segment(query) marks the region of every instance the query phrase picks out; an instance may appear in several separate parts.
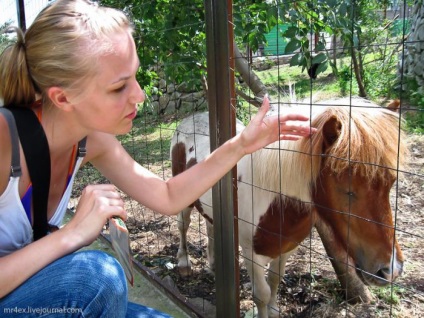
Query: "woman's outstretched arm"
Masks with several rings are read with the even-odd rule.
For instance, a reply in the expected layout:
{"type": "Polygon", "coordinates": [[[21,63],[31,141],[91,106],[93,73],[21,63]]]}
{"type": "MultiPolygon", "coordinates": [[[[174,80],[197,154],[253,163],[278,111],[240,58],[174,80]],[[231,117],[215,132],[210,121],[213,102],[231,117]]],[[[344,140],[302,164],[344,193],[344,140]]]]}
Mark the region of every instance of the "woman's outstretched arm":
{"type": "Polygon", "coordinates": [[[90,160],[110,181],[123,191],[142,204],[153,210],[167,215],[179,213],[184,208],[196,200],[237,164],[242,157],[266,146],[271,143],[280,139],[295,140],[313,133],[315,129],[309,127],[309,124],[293,123],[293,121],[305,122],[310,119],[302,115],[295,114],[266,116],[269,109],[269,102],[266,97],[261,108],[242,133],[229,140],[213,152],[202,161],[184,172],[165,181],[141,166],[132,159],[118,142],[108,135],[97,135],[89,141],[89,147],[95,148],[96,156],[90,160]]]}

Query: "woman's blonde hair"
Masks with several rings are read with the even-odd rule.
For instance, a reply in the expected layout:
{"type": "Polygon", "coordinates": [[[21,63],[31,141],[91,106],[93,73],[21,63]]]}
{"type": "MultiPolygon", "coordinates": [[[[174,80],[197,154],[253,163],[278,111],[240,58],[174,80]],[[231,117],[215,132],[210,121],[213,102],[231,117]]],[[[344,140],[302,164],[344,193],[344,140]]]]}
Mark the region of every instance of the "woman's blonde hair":
{"type": "Polygon", "coordinates": [[[0,57],[0,96],[3,100],[4,105],[13,105],[29,107],[35,100],[37,94],[41,95],[46,102],[46,90],[50,87],[57,86],[68,89],[82,89],[84,81],[96,74],[98,57],[107,54],[112,50],[111,43],[108,39],[111,35],[122,32],[133,32],[132,26],[125,14],[118,10],[100,6],[94,2],[86,0],[57,0],[41,11],[25,34],[18,27],[12,27],[7,30],[17,32],[17,41],[5,49],[0,57]]]}

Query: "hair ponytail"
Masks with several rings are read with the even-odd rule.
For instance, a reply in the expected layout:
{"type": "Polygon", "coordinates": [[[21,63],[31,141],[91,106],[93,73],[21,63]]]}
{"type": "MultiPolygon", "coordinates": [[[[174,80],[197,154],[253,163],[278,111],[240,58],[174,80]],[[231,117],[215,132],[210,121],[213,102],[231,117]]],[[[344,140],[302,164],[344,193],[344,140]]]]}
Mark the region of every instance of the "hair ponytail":
{"type": "Polygon", "coordinates": [[[17,38],[16,42],[10,45],[4,50],[0,56],[0,96],[3,100],[4,105],[26,106],[27,107],[32,104],[35,100],[36,89],[35,89],[33,81],[29,72],[26,58],[26,54],[24,34],[20,28],[11,26],[4,31],[7,32],[13,31],[17,33],[17,38]]]}

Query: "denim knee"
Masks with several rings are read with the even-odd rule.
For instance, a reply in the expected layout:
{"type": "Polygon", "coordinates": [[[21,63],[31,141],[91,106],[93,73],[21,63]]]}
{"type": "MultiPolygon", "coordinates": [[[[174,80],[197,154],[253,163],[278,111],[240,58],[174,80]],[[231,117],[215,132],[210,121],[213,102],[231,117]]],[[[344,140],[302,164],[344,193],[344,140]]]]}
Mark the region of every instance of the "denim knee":
{"type": "Polygon", "coordinates": [[[82,251],[73,254],[73,258],[71,262],[75,271],[75,282],[70,284],[86,296],[86,301],[91,300],[86,304],[85,312],[91,316],[95,312],[99,313],[95,317],[124,317],[127,309],[127,302],[128,290],[124,270],[116,259],[107,253],[99,251],[82,251]],[[87,293],[91,294],[90,297],[87,293]]]}
{"type": "Polygon", "coordinates": [[[12,314],[14,309],[23,309],[30,311],[19,317],[64,317],[63,313],[59,314],[58,309],[66,312],[66,317],[125,317],[127,309],[127,296],[128,290],[124,271],[116,259],[106,253],[98,251],[82,251],[67,255],[53,262],[34,275],[8,295],[0,299],[0,317],[9,317],[8,312],[12,314]],[[34,311],[35,309],[41,311],[41,315],[34,311]]]}

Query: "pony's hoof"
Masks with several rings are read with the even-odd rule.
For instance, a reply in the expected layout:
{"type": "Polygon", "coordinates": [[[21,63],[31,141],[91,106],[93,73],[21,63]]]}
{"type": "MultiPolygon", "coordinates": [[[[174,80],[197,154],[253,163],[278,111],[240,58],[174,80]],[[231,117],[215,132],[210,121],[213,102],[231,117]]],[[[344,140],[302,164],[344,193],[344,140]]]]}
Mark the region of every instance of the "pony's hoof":
{"type": "Polygon", "coordinates": [[[187,277],[191,276],[192,272],[191,268],[189,267],[179,267],[178,270],[181,277],[187,277]]]}
{"type": "Polygon", "coordinates": [[[268,310],[269,318],[276,318],[280,317],[280,314],[279,310],[273,307],[269,307],[268,310]]]}

